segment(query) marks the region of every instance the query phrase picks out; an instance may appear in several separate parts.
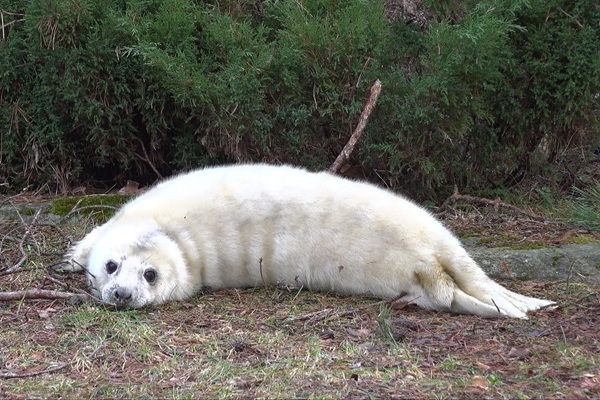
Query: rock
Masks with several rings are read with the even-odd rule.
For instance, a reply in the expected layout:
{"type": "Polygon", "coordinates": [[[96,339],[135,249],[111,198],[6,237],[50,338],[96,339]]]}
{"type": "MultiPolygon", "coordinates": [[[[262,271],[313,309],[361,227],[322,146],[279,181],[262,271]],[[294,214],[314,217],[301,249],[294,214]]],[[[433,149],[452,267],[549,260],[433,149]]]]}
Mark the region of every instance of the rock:
{"type": "Polygon", "coordinates": [[[537,280],[541,281],[562,280],[593,282],[600,282],[600,243],[591,242],[584,244],[568,244],[558,247],[552,247],[522,250],[521,249],[476,247],[467,245],[466,248],[472,256],[491,277],[499,279],[509,279],[502,265],[503,260],[506,264],[513,277],[520,280],[537,280]]]}

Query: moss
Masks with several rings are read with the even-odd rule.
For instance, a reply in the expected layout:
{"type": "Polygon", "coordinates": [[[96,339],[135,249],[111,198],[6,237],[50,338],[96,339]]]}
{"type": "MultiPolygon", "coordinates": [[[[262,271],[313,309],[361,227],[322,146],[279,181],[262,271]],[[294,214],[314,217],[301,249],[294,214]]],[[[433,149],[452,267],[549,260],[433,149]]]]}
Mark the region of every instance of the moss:
{"type": "Polygon", "coordinates": [[[520,243],[514,244],[521,239],[517,235],[509,234],[502,234],[498,235],[485,237],[478,239],[477,244],[482,245],[486,245],[489,247],[499,247],[522,248],[519,246],[527,245],[529,244],[520,243]]]}
{"type": "Polygon", "coordinates": [[[108,195],[101,195],[79,196],[61,198],[52,202],[51,211],[55,215],[65,216],[74,211],[81,215],[90,216],[97,222],[101,222],[107,220],[115,213],[117,209],[131,198],[132,196],[116,194],[110,194],[108,195]]]}
{"type": "Polygon", "coordinates": [[[600,243],[600,240],[592,236],[588,235],[578,235],[576,236],[572,236],[564,240],[565,243],[574,244],[581,244],[596,243],[600,243]]]}
{"type": "Polygon", "coordinates": [[[482,234],[481,232],[473,230],[469,231],[462,232],[458,231],[454,232],[460,239],[477,238],[481,236],[482,234]]]}
{"type": "Polygon", "coordinates": [[[24,210],[24,214],[28,216],[33,216],[37,212],[36,209],[32,208],[27,208],[24,210]]]}
{"type": "Polygon", "coordinates": [[[508,244],[501,247],[506,247],[510,249],[517,250],[531,250],[545,248],[549,247],[550,246],[546,243],[542,242],[527,242],[529,243],[508,244]]]}
{"type": "Polygon", "coordinates": [[[523,242],[521,236],[510,234],[501,234],[503,235],[498,235],[482,237],[478,237],[477,235],[464,235],[460,238],[476,238],[475,245],[485,246],[489,248],[508,248],[514,250],[529,250],[545,248],[549,246],[549,244],[543,241],[523,242]]]}
{"type": "Polygon", "coordinates": [[[560,259],[564,258],[564,255],[557,255],[552,257],[552,262],[551,264],[554,269],[557,266],[560,259]]]}
{"type": "Polygon", "coordinates": [[[493,237],[487,237],[483,238],[480,238],[477,240],[477,244],[480,245],[487,245],[491,244],[495,242],[495,238],[493,237]]]}

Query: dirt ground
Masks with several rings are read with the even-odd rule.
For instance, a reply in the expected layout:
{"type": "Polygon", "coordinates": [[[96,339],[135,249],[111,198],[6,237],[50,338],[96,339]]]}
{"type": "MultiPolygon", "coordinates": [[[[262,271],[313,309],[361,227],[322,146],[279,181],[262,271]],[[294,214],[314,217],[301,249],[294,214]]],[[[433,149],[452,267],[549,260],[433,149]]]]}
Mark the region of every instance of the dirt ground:
{"type": "Polygon", "coordinates": [[[475,317],[434,313],[402,304],[393,304],[390,317],[381,324],[380,304],[370,299],[358,299],[310,293],[274,293],[263,290],[227,290],[202,296],[185,303],[174,303],[157,310],[145,310],[125,313],[81,305],[71,305],[66,301],[36,300],[6,303],[0,308],[0,343],[2,350],[0,377],[0,398],[88,397],[93,398],[399,398],[458,398],[591,399],[600,397],[600,382],[598,370],[600,307],[600,293],[579,287],[565,291],[564,284],[527,284],[512,288],[528,294],[542,294],[560,302],[560,308],[533,313],[529,321],[485,320],[475,317]]]}

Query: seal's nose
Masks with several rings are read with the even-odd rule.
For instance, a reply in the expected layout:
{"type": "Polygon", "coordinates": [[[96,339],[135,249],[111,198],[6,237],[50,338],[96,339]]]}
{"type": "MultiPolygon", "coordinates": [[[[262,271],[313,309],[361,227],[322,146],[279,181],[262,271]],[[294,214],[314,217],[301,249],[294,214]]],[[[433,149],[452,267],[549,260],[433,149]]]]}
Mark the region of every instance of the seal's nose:
{"type": "Polygon", "coordinates": [[[114,290],[113,295],[114,300],[115,298],[115,303],[120,304],[126,304],[130,302],[132,298],[132,294],[131,290],[121,287],[119,287],[114,290]]]}

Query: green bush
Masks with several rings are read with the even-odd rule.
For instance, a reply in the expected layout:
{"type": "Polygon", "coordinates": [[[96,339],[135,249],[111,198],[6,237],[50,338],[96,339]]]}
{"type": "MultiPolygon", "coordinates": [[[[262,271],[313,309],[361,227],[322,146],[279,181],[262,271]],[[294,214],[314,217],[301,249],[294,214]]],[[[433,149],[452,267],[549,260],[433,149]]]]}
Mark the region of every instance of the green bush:
{"type": "Polygon", "coordinates": [[[567,149],[597,142],[600,81],[600,7],[590,0],[430,1],[420,11],[423,18],[413,21],[401,13],[388,19],[389,6],[405,3],[379,0],[238,0],[216,1],[184,0],[32,0],[28,2],[10,0],[2,9],[5,25],[0,52],[0,179],[16,189],[27,183],[64,191],[81,181],[120,183],[129,178],[148,182],[177,170],[212,163],[240,161],[288,162],[322,170],[329,165],[349,138],[373,81],[381,78],[384,90],[352,161],[377,170],[380,177],[413,195],[436,200],[447,194],[456,183],[463,191],[505,186],[532,170],[532,163],[555,162],[567,149]]]}
{"type": "Polygon", "coordinates": [[[413,58],[419,66],[416,72],[407,75],[402,68],[395,68],[387,78],[386,93],[392,92],[378,109],[377,130],[371,137],[366,156],[376,156],[384,160],[388,168],[408,186],[430,189],[438,189],[458,183],[462,186],[469,186],[487,164],[484,160],[494,151],[496,138],[493,129],[481,129],[479,125],[488,125],[494,121],[495,113],[490,100],[499,88],[510,85],[502,71],[511,58],[510,34],[519,29],[501,8],[492,9],[484,3],[478,3],[463,19],[453,22],[444,19],[430,24],[425,35],[420,36],[421,42],[413,58]]]}
{"type": "Polygon", "coordinates": [[[574,2],[560,1],[496,2],[446,3],[447,7],[437,6],[447,13],[447,17],[431,23],[412,53],[416,71],[409,74],[398,68],[388,78],[386,104],[378,107],[377,125],[363,156],[391,171],[391,182],[412,188],[422,196],[438,197],[451,192],[454,185],[467,190],[475,190],[501,188],[515,183],[533,168],[532,163],[539,152],[542,163],[554,162],[557,153],[571,147],[587,145],[590,152],[598,142],[598,124],[600,72],[600,28],[596,22],[600,17],[600,8],[586,1],[574,2]]]}

